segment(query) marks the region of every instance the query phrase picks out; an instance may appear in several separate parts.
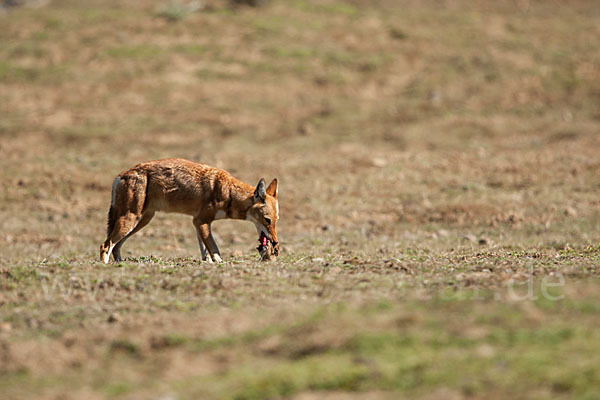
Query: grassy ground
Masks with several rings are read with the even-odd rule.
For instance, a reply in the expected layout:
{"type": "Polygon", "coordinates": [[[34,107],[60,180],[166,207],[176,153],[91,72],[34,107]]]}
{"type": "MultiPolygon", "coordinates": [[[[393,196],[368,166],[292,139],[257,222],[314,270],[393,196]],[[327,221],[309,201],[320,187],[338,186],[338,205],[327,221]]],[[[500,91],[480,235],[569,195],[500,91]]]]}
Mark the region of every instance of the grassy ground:
{"type": "Polygon", "coordinates": [[[0,392],[3,398],[249,399],[534,398],[596,398],[600,396],[600,242],[600,50],[599,9],[594,1],[547,2],[274,0],[260,8],[233,8],[216,0],[194,13],[184,3],[56,0],[43,8],[17,8],[0,15],[0,392]],[[165,157],[181,157],[222,167],[249,183],[279,177],[281,257],[276,262],[258,263],[255,227],[237,220],[214,223],[225,262],[219,265],[202,264],[190,218],[162,214],[123,247],[124,263],[105,265],[98,262],[98,249],[104,235],[112,178],[135,163],[165,157]]]}

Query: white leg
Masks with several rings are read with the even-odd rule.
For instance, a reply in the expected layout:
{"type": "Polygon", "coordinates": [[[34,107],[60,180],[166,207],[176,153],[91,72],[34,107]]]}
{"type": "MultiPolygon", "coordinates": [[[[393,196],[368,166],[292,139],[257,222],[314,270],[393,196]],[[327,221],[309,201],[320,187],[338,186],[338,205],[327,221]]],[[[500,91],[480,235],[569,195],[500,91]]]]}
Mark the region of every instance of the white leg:
{"type": "Polygon", "coordinates": [[[109,249],[109,250],[104,256],[104,260],[103,260],[105,264],[108,264],[109,262],[110,256],[112,253],[113,249],[115,245],[116,244],[112,244],[109,249]]]}

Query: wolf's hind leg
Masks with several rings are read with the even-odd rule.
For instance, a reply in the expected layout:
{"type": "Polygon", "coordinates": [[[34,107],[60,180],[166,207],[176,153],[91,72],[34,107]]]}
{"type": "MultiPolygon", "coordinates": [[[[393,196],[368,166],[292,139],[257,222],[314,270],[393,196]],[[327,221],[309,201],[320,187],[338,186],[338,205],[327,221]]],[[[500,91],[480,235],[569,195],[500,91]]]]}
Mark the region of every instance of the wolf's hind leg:
{"type": "Polygon", "coordinates": [[[199,234],[197,232],[197,238],[201,252],[202,257],[202,261],[206,261],[207,259],[207,251],[205,246],[199,234]]]}
{"type": "Polygon", "coordinates": [[[145,175],[132,174],[130,175],[118,177],[113,185],[113,191],[109,219],[107,237],[105,241],[100,247],[100,252],[101,258],[104,263],[108,263],[110,254],[120,257],[120,249],[119,242],[132,233],[142,219],[146,194],[147,178],[145,175]],[[116,253],[112,252],[118,246],[116,253]]]}
{"type": "Polygon", "coordinates": [[[155,212],[153,211],[144,213],[140,221],[135,225],[134,229],[130,232],[117,243],[112,251],[113,256],[116,261],[122,261],[120,250],[122,246],[125,242],[128,239],[147,225],[148,225],[154,216],[155,212]]]}

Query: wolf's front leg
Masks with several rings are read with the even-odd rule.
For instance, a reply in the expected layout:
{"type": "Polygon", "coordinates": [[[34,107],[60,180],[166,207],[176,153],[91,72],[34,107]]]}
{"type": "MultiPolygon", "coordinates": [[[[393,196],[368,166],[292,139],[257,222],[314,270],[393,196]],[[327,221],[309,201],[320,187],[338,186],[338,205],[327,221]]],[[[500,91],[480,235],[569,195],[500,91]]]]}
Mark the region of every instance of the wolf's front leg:
{"type": "Polygon", "coordinates": [[[215,240],[212,234],[212,230],[210,224],[208,226],[208,233],[209,231],[208,237],[206,243],[213,261],[217,263],[218,263],[222,262],[222,258],[221,258],[219,249],[215,240]]]}
{"type": "MultiPolygon", "coordinates": [[[[222,260],[219,250],[215,241],[212,235],[211,228],[210,224],[201,222],[195,218],[194,221],[194,225],[196,228],[199,240],[204,246],[206,251],[210,257],[206,259],[210,262],[215,262],[219,263],[223,261],[222,260]]],[[[203,253],[203,261],[206,257],[204,251],[203,253]]],[[[203,246],[201,244],[201,252],[203,246]]]]}

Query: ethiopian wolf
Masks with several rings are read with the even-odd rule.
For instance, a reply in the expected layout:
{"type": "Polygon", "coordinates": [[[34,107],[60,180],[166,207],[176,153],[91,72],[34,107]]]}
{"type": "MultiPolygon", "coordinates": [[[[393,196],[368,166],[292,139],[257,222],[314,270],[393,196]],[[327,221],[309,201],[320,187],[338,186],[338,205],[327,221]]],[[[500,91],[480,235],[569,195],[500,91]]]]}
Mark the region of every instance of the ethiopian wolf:
{"type": "Polygon", "coordinates": [[[276,178],[266,188],[264,179],[260,179],[256,187],[240,181],[224,170],[182,159],[164,159],[142,163],[122,172],[114,179],[112,187],[112,198],[108,216],[107,239],[100,247],[100,259],[108,264],[111,253],[116,261],[121,261],[120,249],[125,241],[149,223],[157,211],[180,213],[192,216],[203,259],[212,262],[222,262],[220,253],[211,231],[211,223],[216,220],[229,218],[252,221],[256,226],[260,242],[258,248],[263,260],[278,255],[279,251],[276,229],[279,211],[277,196],[278,190],[278,183],[276,178]]]}

